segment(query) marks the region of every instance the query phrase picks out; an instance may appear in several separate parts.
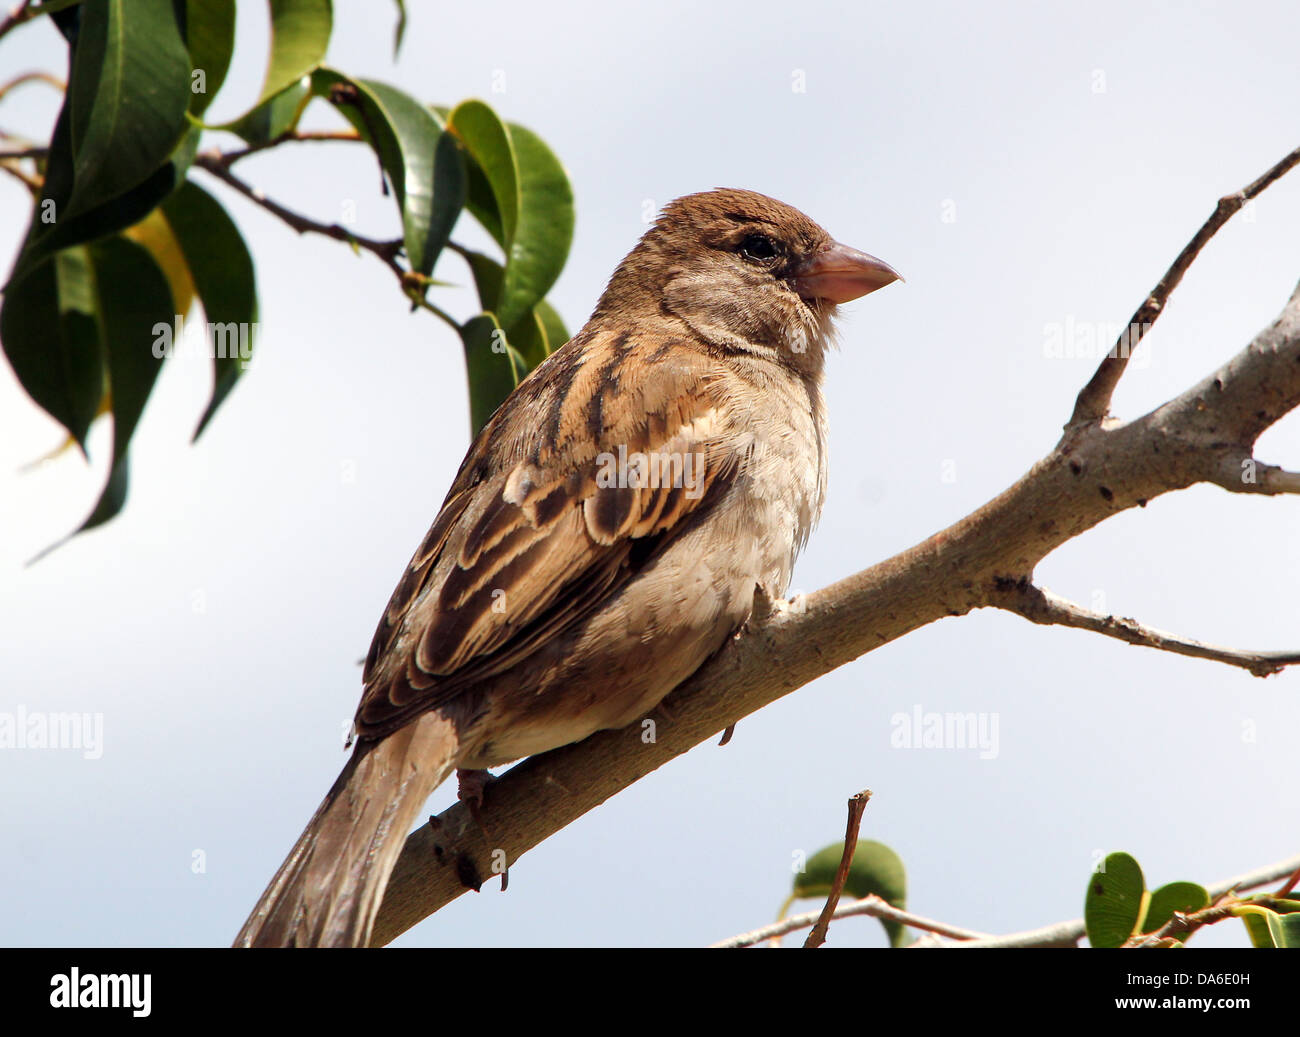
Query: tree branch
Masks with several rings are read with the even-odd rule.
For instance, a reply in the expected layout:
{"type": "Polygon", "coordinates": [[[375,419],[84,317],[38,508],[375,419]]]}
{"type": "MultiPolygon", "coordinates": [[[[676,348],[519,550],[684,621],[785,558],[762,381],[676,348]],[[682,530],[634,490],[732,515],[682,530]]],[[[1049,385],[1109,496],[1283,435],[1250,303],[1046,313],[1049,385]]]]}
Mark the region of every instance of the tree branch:
{"type": "Polygon", "coordinates": [[[872,796],[870,790],[865,790],[850,797],[847,805],[848,811],[846,830],[841,859],[832,883],[830,892],[819,916],[804,944],[804,949],[814,949],[824,944],[830,923],[837,906],[853,860],[858,840],[861,820],[867,804],[872,796]]]}
{"type": "Polygon", "coordinates": [[[311,233],[322,235],[376,255],[397,277],[403,291],[414,307],[426,309],[459,333],[460,324],[448,313],[424,298],[424,290],[430,282],[429,278],[404,268],[397,260],[403,253],[403,239],[382,241],[358,235],[338,224],[325,224],[301,215],[271,199],[232,172],[229,167],[234,161],[288,139],[356,139],[348,135],[299,135],[291,138],[284,135],[265,145],[228,153],[213,150],[196,155],[193,164],[205,170],[288,225],[300,234],[311,233]]]}
{"type": "Polygon", "coordinates": [[[1136,346],[1163,312],[1168,299],[1203,248],[1222,226],[1249,200],[1255,197],[1300,162],[1300,148],[1296,148],[1244,189],[1220,199],[1212,213],[1134,314],[1092,378],[1078,396],[1075,410],[1066,428],[1105,418],[1108,414],[1113,393],[1136,346]]]}
{"type": "Polygon", "coordinates": [[[38,193],[43,185],[42,179],[26,172],[14,162],[8,161],[0,157],[0,171],[9,174],[21,182],[34,193],[38,193]]]}
{"type": "MultiPolygon", "coordinates": [[[[1168,922],[1155,931],[1131,937],[1122,946],[1127,949],[1173,946],[1173,941],[1184,942],[1203,926],[1216,924],[1236,916],[1238,910],[1245,902],[1240,898],[1226,894],[1210,906],[1198,911],[1185,914],[1176,910],[1168,922]]],[[[1251,901],[1255,906],[1272,909],[1280,906],[1280,898],[1264,895],[1251,901]]]]}
{"type": "MultiPolygon", "coordinates": [[[[1036,930],[1002,936],[990,936],[900,910],[874,895],[838,907],[833,914],[834,919],[863,915],[891,920],[939,936],[946,936],[959,943],[927,938],[912,944],[912,948],[955,947],[1073,947],[1086,935],[1083,919],[1059,923],[1036,930]]],[[[1216,901],[1231,893],[1247,890],[1272,883],[1283,877],[1300,878],[1300,857],[1294,857],[1212,885],[1208,891],[1216,901]]],[[[773,924],[714,943],[713,948],[742,948],[763,942],[813,924],[820,916],[820,912],[814,911],[784,919],[773,924]]],[[[1290,891],[1289,882],[1273,895],[1275,899],[1284,899],[1290,891]]]]}
{"type": "Polygon", "coordinates": [[[225,154],[214,150],[196,155],[193,164],[207,171],[300,233],[314,233],[347,243],[378,256],[399,278],[407,272],[396,262],[404,244],[401,239],[382,241],[358,235],[337,223],[325,224],[296,213],[270,198],[230,171],[229,166],[231,156],[238,158],[249,153],[248,151],[225,154]]]}
{"type": "MultiPolygon", "coordinates": [[[[798,610],[777,608],[753,617],[743,630],[665,700],[674,721],[658,725],[656,741],[642,742],[639,726],[599,733],[584,741],[524,760],[486,787],[479,826],[459,803],[409,836],[392,875],[374,927],[372,944],[384,944],[482,881],[497,850],[511,866],[525,852],[656,768],[819,676],[935,620],[1001,604],[1008,584],[1031,584],[1035,566],[1054,549],[1118,513],[1200,482],[1220,483],[1225,465],[1248,459],[1260,433],[1300,404],[1300,285],[1278,318],[1226,365],[1163,406],[1131,422],[1072,423],[1056,446],[1014,485],[956,524],[898,555],[807,596],[798,610]]],[[[1255,192],[1284,172],[1285,160],[1246,190],[1255,192]]]]}
{"type": "Polygon", "coordinates": [[[355,131],[307,131],[289,130],[269,140],[240,149],[227,152],[213,152],[214,157],[219,156],[223,166],[228,168],[236,162],[253,155],[289,142],[360,142],[362,137],[355,131]]]}
{"type": "Polygon", "coordinates": [[[1013,486],[957,524],[897,556],[807,596],[801,610],[776,609],[754,621],[666,700],[676,721],[659,725],[657,742],[643,743],[637,728],[610,731],[522,762],[488,786],[481,810],[488,828],[504,837],[492,846],[459,803],[410,836],[393,874],[375,926],[373,943],[385,943],[465,891],[461,876],[488,875],[492,850],[502,850],[511,864],[532,847],[641,777],[753,712],[827,672],[935,620],[999,604],[1007,581],[1029,580],[1036,564],[1052,550],[1110,517],[1162,494],[1214,478],[1223,458],[1255,439],[1261,409],[1278,417],[1300,403],[1300,289],[1277,320],[1221,370],[1148,415],[1127,424],[1090,425],[1067,438],[1013,486]]]}
{"type": "Polygon", "coordinates": [[[45,14],[59,11],[75,5],[83,0],[48,0],[38,5],[32,0],[21,0],[0,23],[0,39],[18,26],[28,21],[45,14]]]}
{"type": "Polygon", "coordinates": [[[1300,493],[1300,473],[1291,472],[1276,466],[1261,463],[1252,458],[1238,458],[1225,457],[1214,484],[1231,492],[1272,495],[1300,493]]]}
{"type": "Polygon", "coordinates": [[[1151,628],[1132,619],[1095,612],[1027,582],[1016,581],[1007,585],[998,606],[1038,624],[1067,626],[1112,637],[1134,645],[1148,647],[1186,656],[1216,661],[1242,668],[1260,677],[1276,674],[1288,666],[1300,664],[1300,651],[1284,652],[1250,652],[1207,644],[1151,628]]]}
{"type": "Polygon", "coordinates": [[[0,40],[19,25],[41,12],[32,8],[33,0],[21,0],[0,22],[0,40]]]}
{"type": "MultiPolygon", "coordinates": [[[[893,921],[924,931],[959,940],[983,939],[987,935],[927,918],[897,908],[874,894],[836,907],[830,917],[836,920],[857,916],[866,916],[893,921]]],[[[763,942],[806,927],[818,922],[825,909],[789,917],[773,924],[714,943],[710,947],[725,949],[742,948],[763,942]]]]}
{"type": "Polygon", "coordinates": [[[30,71],[18,75],[0,85],[0,100],[4,99],[10,91],[19,86],[31,82],[42,82],[61,92],[67,88],[65,82],[52,74],[42,71],[30,71]]]}

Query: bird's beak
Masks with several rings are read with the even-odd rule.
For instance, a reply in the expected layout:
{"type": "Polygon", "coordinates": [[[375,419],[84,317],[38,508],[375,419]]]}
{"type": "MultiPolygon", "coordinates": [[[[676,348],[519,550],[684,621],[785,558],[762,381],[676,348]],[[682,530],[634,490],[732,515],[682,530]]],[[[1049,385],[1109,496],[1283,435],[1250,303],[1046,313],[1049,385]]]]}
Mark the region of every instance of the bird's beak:
{"type": "Polygon", "coordinates": [[[795,269],[794,278],[796,289],[804,299],[824,299],[837,304],[852,301],[896,281],[903,281],[902,276],[885,262],[858,250],[837,242],[832,242],[795,269]]]}

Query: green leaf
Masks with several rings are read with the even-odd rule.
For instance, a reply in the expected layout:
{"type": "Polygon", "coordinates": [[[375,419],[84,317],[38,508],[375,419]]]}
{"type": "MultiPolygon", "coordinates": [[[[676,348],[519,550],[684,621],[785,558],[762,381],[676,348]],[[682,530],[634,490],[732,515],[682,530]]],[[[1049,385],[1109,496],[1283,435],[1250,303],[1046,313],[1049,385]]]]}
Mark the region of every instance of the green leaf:
{"type": "MultiPolygon", "coordinates": [[[[427,239],[423,247],[421,274],[429,275],[439,255],[448,242],[453,228],[466,204],[467,190],[467,166],[461,146],[451,134],[440,131],[434,155],[432,207],[429,218],[427,239]]],[[[408,256],[412,255],[408,241],[408,256]]]]}
{"type": "Polygon", "coordinates": [[[197,150],[202,131],[200,127],[194,126],[182,138],[169,158],[168,164],[172,167],[173,186],[178,186],[184,182],[193,163],[197,150]]]}
{"type": "Polygon", "coordinates": [[[407,25],[407,13],[404,0],[395,0],[398,11],[398,16],[395,28],[393,50],[393,60],[397,61],[404,39],[405,32],[407,25]]]}
{"type": "MultiPolygon", "coordinates": [[[[121,194],[95,205],[80,213],[74,213],[70,202],[74,190],[73,99],[71,89],[56,121],[46,162],[46,172],[42,197],[36,201],[26,237],[10,276],[10,283],[15,282],[59,250],[109,235],[136,223],[145,216],[183,180],[194,156],[200,134],[197,128],[186,130],[165,160],[142,181],[121,194]]],[[[74,55],[73,79],[77,75],[74,55]]]]}
{"type": "MultiPolygon", "coordinates": [[[[872,840],[859,840],[843,888],[844,893],[858,899],[874,894],[901,910],[906,908],[906,879],[905,868],[899,855],[885,844],[872,840]]],[[[807,860],[804,872],[795,875],[792,894],[794,898],[823,898],[829,895],[844,852],[843,842],[824,847],[807,860]]],[[[905,926],[892,920],[880,919],[894,948],[905,942],[905,926]]]]}
{"type": "Polygon", "coordinates": [[[508,344],[494,316],[486,312],[466,322],[460,329],[465,354],[470,392],[471,437],[477,434],[526,373],[526,367],[518,352],[508,344]]]}
{"type": "Polygon", "coordinates": [[[496,242],[504,249],[506,245],[506,239],[495,197],[490,184],[482,170],[477,163],[471,160],[467,164],[467,196],[466,207],[496,242]]]}
{"type": "Polygon", "coordinates": [[[370,80],[350,79],[331,69],[321,69],[312,76],[314,93],[328,98],[374,148],[396,194],[402,217],[405,247],[412,271],[429,276],[466,201],[466,175],[464,158],[454,139],[443,131],[429,110],[410,96],[390,86],[370,80]]]}
{"type": "Polygon", "coordinates": [[[173,302],[168,282],[147,248],[118,235],[90,246],[61,253],[54,263],[78,253],[87,259],[88,275],[81,287],[92,284],[92,298],[85,303],[94,307],[99,353],[103,360],[105,393],[113,419],[113,450],[108,479],[89,517],[72,533],[40,552],[39,559],[72,537],[106,522],[120,512],[127,495],[129,445],[166,354],[158,330],[171,327],[173,302]]]}
{"type": "Polygon", "coordinates": [[[113,419],[113,457],[110,478],[94,510],[77,532],[93,528],[118,514],[125,500],[128,447],[164,360],[158,345],[158,325],[172,326],[172,296],[166,279],[146,248],[116,236],[90,246],[100,318],[101,344],[105,358],[113,419]]]}
{"type": "Polygon", "coordinates": [[[545,328],[535,309],[528,312],[506,332],[507,341],[516,349],[525,365],[527,371],[531,371],[546,358],[548,354],[545,328]]]}
{"type": "MultiPolygon", "coordinates": [[[[502,248],[506,248],[506,238],[498,205],[492,186],[479,164],[472,155],[467,153],[467,191],[466,208],[502,248]]],[[[430,105],[429,109],[444,129],[448,128],[451,109],[441,105],[430,105]]],[[[517,197],[517,185],[512,191],[510,197],[517,197]]],[[[465,102],[477,104],[482,102],[465,102]]]]}
{"type": "Polygon", "coordinates": [[[1260,908],[1243,909],[1239,908],[1233,911],[1242,920],[1253,948],[1272,948],[1276,946],[1271,935],[1266,918],[1267,913],[1266,909],[1260,908]]]}
{"type": "Polygon", "coordinates": [[[467,206],[507,253],[517,225],[519,202],[519,175],[508,129],[492,109],[482,101],[470,100],[462,103],[452,110],[446,121],[448,127],[465,146],[475,166],[469,177],[467,206]]]}
{"type": "Polygon", "coordinates": [[[233,53],[235,22],[235,0],[186,0],[186,40],[192,66],[189,111],[195,117],[200,117],[218,93],[225,79],[233,53]],[[203,91],[194,90],[197,81],[193,72],[203,72],[203,91]]]}
{"type": "MultiPolygon", "coordinates": [[[[507,339],[519,352],[530,372],[552,352],[568,341],[569,335],[559,315],[548,302],[542,300],[507,332],[507,339]]],[[[504,276],[502,265],[482,253],[462,248],[456,249],[470,267],[483,311],[494,311],[499,305],[504,276]]]]}
{"type": "Polygon", "coordinates": [[[120,513],[127,499],[129,483],[129,455],[124,454],[113,462],[108,479],[91,513],[77,530],[41,553],[40,558],[78,533],[87,531],[105,523],[120,513]]]}
{"type": "Polygon", "coordinates": [[[271,45],[265,80],[255,108],[317,68],[324,59],[332,30],[332,5],[330,0],[270,0],[271,18],[271,45]]]}
{"type": "Polygon", "coordinates": [[[270,98],[260,103],[244,115],[222,127],[238,135],[250,145],[258,145],[268,143],[295,127],[311,95],[310,79],[304,77],[291,84],[270,98]]]}
{"type": "Polygon", "coordinates": [[[568,342],[571,336],[559,314],[547,300],[543,299],[536,305],[535,310],[546,334],[546,349],[547,355],[556,351],[568,342]]]}
{"type": "Polygon", "coordinates": [[[164,359],[158,346],[158,325],[171,325],[173,304],[167,280],[145,247],[116,236],[89,247],[94,269],[114,422],[114,458],[123,457],[164,359]]]}
{"type": "MultiPolygon", "coordinates": [[[[57,116],[45,162],[44,177],[40,202],[49,201],[44,214],[47,219],[56,221],[66,207],[73,189],[73,160],[70,104],[65,91],[64,101],[57,116]]],[[[29,241],[39,228],[34,220],[28,234],[29,241]]],[[[40,228],[45,230],[50,224],[41,224],[40,228]]]]}
{"type": "Polygon", "coordinates": [[[0,342],[16,376],[30,397],[66,429],[84,451],[87,432],[97,413],[104,390],[104,375],[101,361],[94,281],[88,254],[84,248],[72,248],[32,270],[8,288],[0,312],[0,342]]]}
{"type": "Polygon", "coordinates": [[[1142,933],[1154,932],[1171,920],[1175,911],[1186,914],[1201,910],[1209,905],[1210,899],[1208,892],[1200,885],[1189,882],[1175,882],[1167,884],[1152,892],[1145,916],[1141,928],[1142,933]]]}
{"type": "Polygon", "coordinates": [[[1268,924],[1269,932],[1275,947],[1285,949],[1300,948],[1300,915],[1292,913],[1283,915],[1275,912],[1269,912],[1266,919],[1268,924]]]}
{"type": "Polygon", "coordinates": [[[46,196],[53,204],[47,209],[44,198],[37,201],[28,233],[11,276],[12,281],[47,259],[56,251],[105,237],[139,222],[184,180],[197,146],[200,130],[196,127],[186,134],[167,161],[142,182],[124,193],[75,216],[59,216],[51,222],[46,223],[46,215],[67,211],[60,205],[62,185],[56,167],[61,118],[51,150],[51,164],[46,183],[46,196]]]}
{"type": "Polygon", "coordinates": [[[572,241],[574,214],[572,187],[559,161],[542,140],[525,127],[503,123],[492,109],[482,101],[469,100],[454,108],[446,123],[466,147],[473,164],[468,173],[467,207],[501,245],[505,254],[505,272],[499,303],[494,309],[503,327],[511,328],[549,292],[564,265],[572,241]]]}
{"type": "Polygon", "coordinates": [[[1116,852],[1106,857],[1101,870],[1091,874],[1085,898],[1084,919],[1089,942],[1094,947],[1119,947],[1135,932],[1145,912],[1147,896],[1142,871],[1136,860],[1128,853],[1116,852]]]}
{"type": "Polygon", "coordinates": [[[167,279],[173,302],[172,314],[184,317],[190,313],[196,296],[193,281],[178,240],[160,209],[155,209],[142,221],[123,231],[123,236],[147,249],[167,279]]]}
{"type": "Polygon", "coordinates": [[[1267,905],[1247,902],[1233,908],[1232,913],[1243,920],[1253,946],[1265,948],[1300,948],[1300,902],[1285,899],[1275,900],[1269,897],[1271,903],[1267,905]]]}
{"type": "Polygon", "coordinates": [[[247,365],[258,319],[258,303],[253,259],[239,231],[222,206],[212,196],[192,182],[187,182],[161,208],[182,252],[207,322],[209,342],[213,345],[214,386],[211,398],[193,436],[197,440],[233,387],[247,365]]]}
{"type": "Polygon", "coordinates": [[[458,253],[464,258],[470,267],[482,309],[486,311],[494,311],[499,301],[503,277],[503,269],[500,263],[482,253],[457,247],[458,253]]]}
{"type": "Polygon", "coordinates": [[[59,220],[74,216],[125,193],[145,180],[168,159],[187,130],[186,111],[191,99],[189,57],[171,0],[104,0],[82,6],[79,36],[74,50],[68,92],[73,163],[73,187],[65,209],[58,214],[59,220]]]}
{"type": "Polygon", "coordinates": [[[1300,948],[1300,913],[1280,913],[1262,905],[1244,904],[1234,908],[1232,913],[1243,920],[1253,946],[1259,948],[1300,948]]]}
{"type": "Polygon", "coordinates": [[[508,247],[505,276],[498,316],[504,326],[509,327],[547,294],[563,269],[571,245],[574,226],[574,203],[572,187],[557,158],[542,140],[525,127],[511,123],[509,130],[517,159],[520,191],[517,223],[508,247]]]}

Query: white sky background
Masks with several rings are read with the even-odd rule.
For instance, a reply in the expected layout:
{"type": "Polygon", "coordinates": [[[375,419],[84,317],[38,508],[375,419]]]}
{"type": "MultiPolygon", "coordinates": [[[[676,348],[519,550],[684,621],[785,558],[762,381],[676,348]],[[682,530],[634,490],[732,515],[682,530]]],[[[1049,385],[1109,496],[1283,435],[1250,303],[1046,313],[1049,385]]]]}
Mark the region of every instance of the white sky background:
{"type": "MultiPolygon", "coordinates": [[[[1032,5],[809,3],[520,5],[413,3],[401,61],[391,64],[392,6],[340,2],[330,62],[444,104],[479,95],[550,142],[572,175],[579,214],[570,262],[551,297],[573,330],[583,323],[614,267],[643,231],[643,207],[716,185],[754,188],[799,206],[840,239],[888,260],[908,281],[843,308],[842,348],[828,363],[832,464],[827,511],[796,571],[794,589],[809,591],[920,541],[1002,490],[1051,447],[1095,361],[1045,357],[1048,327],[1122,325],[1222,194],[1242,187],[1297,144],[1299,10],[1291,3],[1032,5]]],[[[234,215],[254,248],[263,310],[258,359],[198,446],[187,444],[209,390],[206,360],[169,362],[134,441],[131,497],[123,516],[26,569],[21,563],[84,518],[107,471],[104,428],[90,469],[73,453],[28,474],[21,467],[58,443],[60,432],[0,369],[0,708],[102,712],[104,755],[92,761],[73,751],[1,750],[3,944],[227,944],[342,765],[341,735],[359,696],[360,660],[391,589],[434,515],[467,445],[466,389],[459,341],[428,314],[409,314],[386,268],[327,239],[302,238],[198,172],[234,215]]],[[[916,912],[998,933],[1076,917],[1095,856],[1116,848],[1136,854],[1150,882],[1213,881],[1296,853],[1295,748],[1300,672],[1268,679],[989,612],[938,623],[877,651],[741,722],[729,747],[700,746],[574,824],[511,867],[510,891],[465,896],[402,939],[405,944],[703,944],[770,921],[789,888],[793,857],[841,839],[848,795],[873,788],[862,832],[902,853],[916,912]],[[916,709],[998,714],[1000,751],[891,749],[891,716],[916,709]]],[[[1123,515],[1058,550],[1038,571],[1053,591],[1186,635],[1248,648],[1300,647],[1300,498],[1251,498],[1199,487],[1123,515]]],[[[1300,174],[1292,174],[1224,229],[1193,268],[1115,396],[1117,415],[1140,416],[1226,361],[1277,314],[1300,273],[1300,174]]],[[[362,233],[396,236],[396,209],[363,150],[302,143],[247,162],[239,172],[291,207],[330,221],[353,199],[362,233]]],[[[255,97],[265,53],[263,10],[241,3],[240,52],[212,119],[235,116],[255,97]]],[[[0,81],[33,66],[63,73],[62,39],[47,26],[22,28],[0,45],[0,81]]],[[[30,86],[0,104],[0,128],[46,139],[58,99],[30,86]]],[[[12,257],[28,219],[25,192],[0,178],[0,256],[12,257]]],[[[1261,459],[1300,467],[1300,421],[1294,414],[1260,441],[1261,459]]],[[[884,944],[876,922],[855,919],[831,929],[832,945],[884,944]]],[[[463,317],[475,310],[470,289],[442,290],[440,302],[463,317]]],[[[1222,925],[1196,942],[1243,944],[1241,929],[1222,925]]],[[[468,284],[462,263],[446,255],[437,275],[468,284]]],[[[465,219],[458,240],[485,241],[465,219]]]]}

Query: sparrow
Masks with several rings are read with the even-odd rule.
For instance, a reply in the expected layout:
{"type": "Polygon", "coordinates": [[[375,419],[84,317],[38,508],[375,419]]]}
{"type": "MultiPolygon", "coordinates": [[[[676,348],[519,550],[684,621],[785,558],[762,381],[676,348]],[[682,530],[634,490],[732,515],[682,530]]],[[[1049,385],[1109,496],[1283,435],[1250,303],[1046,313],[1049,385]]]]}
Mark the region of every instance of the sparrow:
{"type": "Polygon", "coordinates": [[[836,308],[901,278],[888,264],[836,241],[801,211],[752,191],[725,189],[686,196],[669,204],[614,273],[586,326],[519,383],[471,444],[440,511],[389,600],[366,658],[354,753],[237,936],[236,945],[365,946],[398,852],[427,798],[453,771],[478,772],[641,720],[744,625],[760,592],[778,602],[824,502],[827,476],[827,424],[821,384],[836,308]]]}

